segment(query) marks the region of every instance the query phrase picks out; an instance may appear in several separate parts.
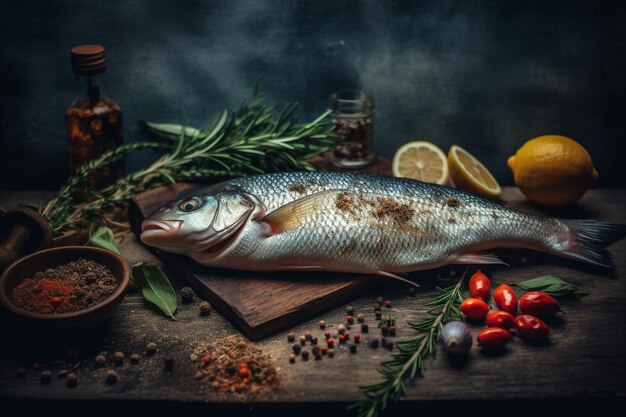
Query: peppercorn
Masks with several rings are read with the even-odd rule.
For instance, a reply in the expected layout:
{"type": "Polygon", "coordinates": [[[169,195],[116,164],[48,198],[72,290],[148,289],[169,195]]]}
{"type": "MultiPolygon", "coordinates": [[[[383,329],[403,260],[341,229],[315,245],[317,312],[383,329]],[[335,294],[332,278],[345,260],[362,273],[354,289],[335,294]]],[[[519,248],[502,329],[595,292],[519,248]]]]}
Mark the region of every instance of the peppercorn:
{"type": "Polygon", "coordinates": [[[328,338],[326,341],[327,345],[330,347],[332,347],[334,343],[333,339],[332,338],[328,338]]]}
{"type": "Polygon", "coordinates": [[[342,324],[341,324],[337,326],[337,330],[340,335],[341,335],[346,332],[346,327],[342,324]]]}
{"type": "Polygon", "coordinates": [[[351,344],[349,348],[351,353],[356,353],[357,351],[357,345],[353,343],[354,344],[351,344]]]}
{"type": "Polygon", "coordinates": [[[380,343],[379,339],[375,338],[371,340],[370,339],[369,345],[372,349],[376,349],[378,348],[380,343]]]}
{"type": "Polygon", "coordinates": [[[392,303],[391,300],[387,300],[384,302],[384,306],[389,309],[390,308],[392,307],[392,303]]]}
{"type": "Polygon", "coordinates": [[[299,339],[301,345],[304,346],[306,342],[306,340],[307,340],[305,336],[300,336],[299,339]]]}
{"type": "Polygon", "coordinates": [[[124,360],[125,356],[123,352],[118,351],[114,353],[114,361],[117,366],[122,365],[124,360]]]}
{"type": "Polygon", "coordinates": [[[292,350],[294,354],[299,355],[301,351],[301,346],[297,344],[295,344],[292,346],[292,350]]]}
{"type": "Polygon", "coordinates": [[[329,349],[327,355],[330,358],[334,357],[335,354],[333,349],[329,349]]]}
{"type": "Polygon", "coordinates": [[[165,358],[163,362],[165,372],[166,371],[170,371],[173,369],[174,365],[174,359],[172,358],[165,358]]]}
{"type": "Polygon", "coordinates": [[[325,346],[321,346],[320,351],[323,354],[321,355],[326,355],[328,351],[328,348],[325,346]]]}
{"type": "Polygon", "coordinates": [[[389,335],[391,336],[395,336],[396,334],[396,327],[394,326],[389,326],[389,335]]]}
{"type": "Polygon", "coordinates": [[[225,368],[226,372],[232,375],[236,373],[236,369],[234,365],[230,364],[232,365],[227,365],[225,368]]]}
{"type": "Polygon", "coordinates": [[[62,378],[66,377],[68,375],[69,371],[66,369],[62,370],[61,370],[57,373],[57,377],[62,378]]]}
{"type": "Polygon", "coordinates": [[[47,384],[51,382],[51,372],[48,370],[44,370],[41,374],[41,383],[43,384],[47,384]]]}
{"type": "Polygon", "coordinates": [[[146,347],[148,356],[149,355],[152,355],[156,353],[158,348],[157,344],[153,342],[149,342],[146,347]]]}
{"type": "Polygon", "coordinates": [[[181,298],[183,303],[188,304],[192,302],[194,296],[194,292],[192,288],[190,287],[183,287],[180,292],[181,298]]]}
{"type": "Polygon", "coordinates": [[[296,355],[292,353],[292,354],[289,355],[289,362],[291,363],[295,363],[296,361],[296,355]]]}
{"type": "Polygon", "coordinates": [[[316,355],[317,353],[321,353],[320,351],[320,347],[318,346],[313,346],[312,351],[313,355],[316,355]]]}
{"type": "Polygon", "coordinates": [[[353,306],[347,306],[345,309],[347,315],[353,315],[355,310],[353,306]]]}
{"type": "Polygon", "coordinates": [[[389,333],[390,326],[386,324],[385,324],[380,327],[382,334],[382,335],[386,336],[390,334],[389,333]]]}
{"type": "Polygon", "coordinates": [[[413,296],[415,295],[416,291],[416,289],[414,287],[410,287],[409,290],[408,289],[410,295],[413,296]]]}
{"type": "Polygon", "coordinates": [[[387,342],[385,346],[389,351],[393,350],[394,346],[394,343],[392,342],[387,342]]]}
{"type": "Polygon", "coordinates": [[[346,318],[347,323],[349,324],[353,324],[354,320],[353,316],[349,315],[346,318]]]}
{"type": "Polygon", "coordinates": [[[306,341],[310,340],[311,338],[311,333],[309,332],[305,332],[304,335],[306,341]]]}
{"type": "Polygon", "coordinates": [[[130,360],[131,364],[138,364],[140,360],[140,355],[135,353],[134,353],[130,355],[130,360]]]}
{"type": "Polygon", "coordinates": [[[117,372],[111,369],[110,369],[106,371],[105,375],[107,384],[112,385],[116,383],[118,379],[118,375],[117,372]]]}
{"type": "Polygon", "coordinates": [[[374,304],[374,311],[375,313],[381,310],[381,309],[380,305],[376,304],[375,306],[374,304]]]}
{"type": "Polygon", "coordinates": [[[365,321],[365,317],[364,314],[360,313],[357,316],[357,320],[359,323],[363,323],[365,321]]]}
{"type": "Polygon", "coordinates": [[[313,345],[317,345],[318,341],[318,338],[315,336],[311,336],[310,341],[313,345]]]}
{"type": "Polygon", "coordinates": [[[325,339],[329,339],[331,338],[331,334],[330,332],[326,332],[324,333],[325,339]]]}
{"type": "Polygon", "coordinates": [[[355,343],[360,343],[360,341],[361,335],[359,334],[354,334],[353,338],[355,343]]]}
{"type": "Polygon", "coordinates": [[[287,336],[287,341],[291,343],[295,341],[295,335],[293,333],[289,333],[287,336]]]}
{"type": "Polygon", "coordinates": [[[361,324],[361,331],[364,333],[368,333],[369,329],[369,328],[368,324],[363,323],[365,324],[361,324]]]}
{"type": "Polygon", "coordinates": [[[105,365],[106,361],[106,357],[102,355],[97,355],[94,359],[95,366],[97,367],[101,367],[105,365]]]}
{"type": "Polygon", "coordinates": [[[209,302],[207,301],[201,301],[199,305],[199,315],[204,316],[209,315],[211,310],[211,306],[209,302]]]}
{"type": "Polygon", "coordinates": [[[383,300],[384,300],[382,296],[380,296],[376,298],[376,302],[377,304],[382,306],[383,304],[383,300]]]}
{"type": "Polygon", "coordinates": [[[385,347],[387,344],[387,340],[385,338],[381,338],[381,346],[385,347]]]}
{"type": "Polygon", "coordinates": [[[316,352],[318,353],[314,354],[314,359],[317,360],[321,360],[322,358],[322,354],[320,352],[316,352]]]}
{"type": "Polygon", "coordinates": [[[326,328],[327,324],[324,320],[320,320],[319,323],[319,327],[322,329],[326,328]]]}
{"type": "Polygon", "coordinates": [[[26,369],[22,368],[18,368],[16,372],[16,376],[19,378],[24,378],[26,375],[26,369]]]}
{"type": "Polygon", "coordinates": [[[381,311],[376,311],[375,314],[375,318],[376,320],[380,320],[382,319],[382,315],[381,311]]]}
{"type": "Polygon", "coordinates": [[[66,383],[67,387],[75,387],[77,384],[77,375],[74,373],[68,373],[67,376],[66,383]]]}
{"type": "Polygon", "coordinates": [[[301,353],[302,360],[303,360],[307,361],[309,357],[309,352],[305,350],[304,349],[301,353]]]}

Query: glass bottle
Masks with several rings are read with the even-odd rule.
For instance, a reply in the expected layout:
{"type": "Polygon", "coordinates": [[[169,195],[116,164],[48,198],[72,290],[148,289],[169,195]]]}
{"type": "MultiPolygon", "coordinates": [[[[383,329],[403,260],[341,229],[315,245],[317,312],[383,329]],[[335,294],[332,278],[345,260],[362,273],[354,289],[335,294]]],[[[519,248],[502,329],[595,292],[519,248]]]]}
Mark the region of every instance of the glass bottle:
{"type": "MultiPolygon", "coordinates": [[[[72,66],[79,92],[77,97],[68,108],[66,112],[66,121],[70,159],[70,167],[72,174],[76,173],[82,165],[123,143],[123,137],[122,114],[119,105],[104,95],[102,88],[103,76],[106,66],[105,49],[99,45],[81,45],[71,49],[72,66]]],[[[97,189],[101,189],[111,184],[118,178],[124,175],[123,160],[109,167],[98,171],[92,174],[89,179],[91,185],[97,189]]]]}
{"type": "Polygon", "coordinates": [[[375,107],[373,99],[364,92],[359,90],[345,90],[331,94],[329,104],[331,111],[331,119],[337,135],[333,149],[330,155],[331,162],[338,167],[347,168],[360,168],[370,164],[374,159],[374,154],[372,146],[372,118],[375,107]]]}

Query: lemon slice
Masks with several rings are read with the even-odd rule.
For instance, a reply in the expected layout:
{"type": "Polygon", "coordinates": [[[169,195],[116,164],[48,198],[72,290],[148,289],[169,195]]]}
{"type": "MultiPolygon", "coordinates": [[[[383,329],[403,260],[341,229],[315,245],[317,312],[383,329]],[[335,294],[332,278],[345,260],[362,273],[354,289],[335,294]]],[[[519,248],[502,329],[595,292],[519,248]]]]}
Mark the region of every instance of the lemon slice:
{"type": "Polygon", "coordinates": [[[398,149],[393,157],[392,170],[394,176],[399,177],[411,178],[425,182],[434,183],[442,185],[447,184],[449,177],[448,161],[443,151],[431,142],[423,141],[413,141],[405,144],[398,149]]]}
{"type": "Polygon", "coordinates": [[[450,168],[450,173],[452,180],[457,187],[485,195],[491,197],[496,197],[500,195],[501,189],[499,184],[485,166],[472,155],[462,148],[457,145],[453,145],[450,149],[448,155],[448,160],[450,168]]]}

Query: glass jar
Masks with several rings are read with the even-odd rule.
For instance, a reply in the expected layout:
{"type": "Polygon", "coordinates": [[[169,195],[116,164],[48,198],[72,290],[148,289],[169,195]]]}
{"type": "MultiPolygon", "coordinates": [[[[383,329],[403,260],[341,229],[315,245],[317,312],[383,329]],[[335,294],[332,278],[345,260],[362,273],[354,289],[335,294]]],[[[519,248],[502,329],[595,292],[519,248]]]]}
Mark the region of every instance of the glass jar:
{"type": "Polygon", "coordinates": [[[329,105],[331,112],[331,120],[335,127],[335,143],[330,155],[331,162],[338,167],[347,168],[360,168],[368,165],[374,161],[374,155],[372,144],[372,118],[375,107],[373,99],[364,92],[359,90],[346,90],[336,92],[330,95],[329,105]]]}
{"type": "MultiPolygon", "coordinates": [[[[122,115],[120,107],[115,102],[104,95],[102,87],[103,81],[103,74],[106,68],[105,49],[99,45],[82,45],[71,49],[72,65],[73,71],[76,75],[77,97],[66,110],[66,121],[70,159],[70,167],[72,174],[76,174],[81,166],[123,143],[123,136],[122,115]]],[[[94,172],[89,178],[90,185],[97,189],[101,189],[111,184],[118,178],[124,175],[123,161],[119,161],[104,169],[94,172]]]]}

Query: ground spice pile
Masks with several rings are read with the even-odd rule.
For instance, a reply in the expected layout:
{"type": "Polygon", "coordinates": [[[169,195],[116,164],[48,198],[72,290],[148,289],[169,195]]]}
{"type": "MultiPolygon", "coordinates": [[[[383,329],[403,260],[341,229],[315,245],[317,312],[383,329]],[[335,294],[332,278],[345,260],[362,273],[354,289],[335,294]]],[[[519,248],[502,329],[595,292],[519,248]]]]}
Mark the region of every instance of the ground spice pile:
{"type": "Polygon", "coordinates": [[[251,396],[272,388],[277,385],[277,370],[270,355],[247,341],[239,335],[233,335],[209,344],[201,344],[196,348],[191,356],[192,361],[198,362],[198,370],[195,378],[204,381],[214,390],[224,393],[231,393],[236,395],[251,396]]]}
{"type": "Polygon", "coordinates": [[[46,314],[55,314],[75,312],[89,307],[101,301],[112,294],[117,287],[117,282],[108,268],[91,260],[81,258],[52,269],[36,273],[34,278],[27,278],[14,288],[12,294],[12,300],[15,305],[27,311],[46,314]]]}

